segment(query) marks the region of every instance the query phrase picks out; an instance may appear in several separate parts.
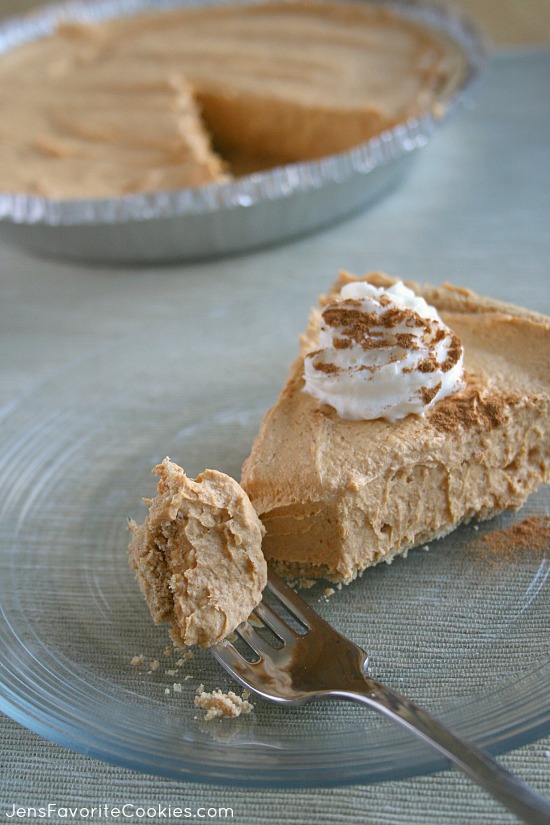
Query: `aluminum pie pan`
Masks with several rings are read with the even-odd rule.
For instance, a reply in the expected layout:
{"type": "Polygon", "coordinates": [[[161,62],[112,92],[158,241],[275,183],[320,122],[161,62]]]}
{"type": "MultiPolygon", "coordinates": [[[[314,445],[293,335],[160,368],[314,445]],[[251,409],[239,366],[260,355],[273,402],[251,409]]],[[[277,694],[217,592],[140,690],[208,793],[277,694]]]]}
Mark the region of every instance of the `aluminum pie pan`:
{"type": "MultiPolygon", "coordinates": [[[[308,162],[291,163],[230,181],[193,188],[91,199],[55,200],[23,193],[0,193],[0,238],[39,255],[85,262],[136,263],[200,260],[238,253],[289,240],[321,228],[346,217],[372,203],[397,184],[416,153],[467,98],[482,72],[486,56],[483,40],[467,16],[454,9],[411,0],[360,0],[384,7],[427,26],[449,38],[461,51],[466,65],[462,80],[436,117],[432,110],[417,118],[412,118],[345,152],[308,162]]],[[[200,0],[71,0],[41,9],[26,17],[11,19],[0,26],[0,55],[22,44],[51,34],[61,22],[89,22],[184,6],[200,6],[200,0]]]]}

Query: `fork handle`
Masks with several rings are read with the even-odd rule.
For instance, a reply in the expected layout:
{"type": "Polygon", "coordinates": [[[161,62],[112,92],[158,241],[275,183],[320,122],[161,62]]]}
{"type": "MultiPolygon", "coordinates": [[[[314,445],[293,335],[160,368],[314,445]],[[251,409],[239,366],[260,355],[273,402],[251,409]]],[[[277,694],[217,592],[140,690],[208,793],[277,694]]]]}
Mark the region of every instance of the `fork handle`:
{"type": "Polygon", "coordinates": [[[454,765],[463,771],[518,817],[529,825],[550,825],[550,802],[533,790],[503,767],[484,751],[459,737],[420,707],[377,681],[365,676],[365,688],[344,693],[346,697],[367,705],[403,726],[426,742],[449,759],[454,765]]]}

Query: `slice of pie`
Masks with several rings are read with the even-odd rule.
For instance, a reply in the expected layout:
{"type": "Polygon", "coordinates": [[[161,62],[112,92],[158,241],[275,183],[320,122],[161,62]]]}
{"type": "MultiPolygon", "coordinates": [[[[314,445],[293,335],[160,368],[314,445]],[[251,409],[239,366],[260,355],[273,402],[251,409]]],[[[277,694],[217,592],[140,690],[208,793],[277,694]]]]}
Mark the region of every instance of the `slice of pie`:
{"type": "MultiPolygon", "coordinates": [[[[320,310],[314,310],[286,384],[273,408],[268,411],[242,471],[242,484],[267,529],[262,551],[280,573],[350,582],[366,568],[442,536],[471,519],[486,519],[505,509],[520,507],[531,492],[550,478],[550,371],[549,366],[550,318],[477,295],[468,290],[450,286],[433,287],[408,284],[418,296],[423,296],[463,345],[464,368],[462,383],[448,396],[437,400],[438,383],[424,393],[425,414],[409,414],[392,421],[379,417],[367,421],[339,415],[334,407],[304,390],[304,361],[314,360],[321,372],[333,373],[336,365],[323,361],[318,338],[323,321],[320,310]]],[[[390,288],[396,281],[382,274],[371,274],[360,280],[343,273],[329,295],[321,298],[321,307],[338,303],[343,286],[363,280],[376,287],[390,288]]],[[[425,358],[418,368],[430,374],[431,361],[425,358]]],[[[336,338],[336,346],[345,349],[346,342],[336,338]]],[[[350,324],[352,338],[358,330],[350,324]]]]}

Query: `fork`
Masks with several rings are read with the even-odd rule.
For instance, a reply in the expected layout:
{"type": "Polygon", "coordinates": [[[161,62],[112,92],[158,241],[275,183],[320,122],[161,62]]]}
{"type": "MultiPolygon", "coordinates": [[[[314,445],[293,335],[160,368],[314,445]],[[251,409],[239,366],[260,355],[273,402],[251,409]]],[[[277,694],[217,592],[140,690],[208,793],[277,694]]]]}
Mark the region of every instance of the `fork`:
{"type": "Polygon", "coordinates": [[[261,698],[280,704],[299,705],[329,697],[355,701],[366,705],[407,729],[446,757],[519,818],[530,825],[550,825],[550,803],[499,764],[484,751],[458,736],[414,703],[367,675],[368,656],[364,651],[325,622],[294,590],[270,571],[267,588],[277,606],[269,605],[264,597],[247,622],[241,624],[235,632],[254,661],[244,655],[236,646],[237,638],[226,639],[211,648],[216,659],[235,680],[261,698]]]}

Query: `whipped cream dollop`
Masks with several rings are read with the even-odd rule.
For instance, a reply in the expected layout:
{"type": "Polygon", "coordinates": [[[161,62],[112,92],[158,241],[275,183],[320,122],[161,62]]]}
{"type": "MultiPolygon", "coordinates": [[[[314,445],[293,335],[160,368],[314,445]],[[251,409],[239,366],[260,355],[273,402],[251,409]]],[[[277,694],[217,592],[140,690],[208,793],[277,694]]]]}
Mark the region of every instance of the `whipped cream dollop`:
{"type": "Polygon", "coordinates": [[[463,387],[463,351],[460,339],[443,322],[435,309],[399,280],[389,288],[378,288],[364,281],[346,283],[337,300],[323,308],[318,348],[306,354],[304,361],[305,391],[324,403],[331,405],[342,418],[355,420],[383,418],[393,422],[410,414],[422,415],[435,403],[463,387]]]}

